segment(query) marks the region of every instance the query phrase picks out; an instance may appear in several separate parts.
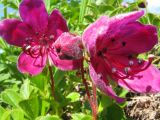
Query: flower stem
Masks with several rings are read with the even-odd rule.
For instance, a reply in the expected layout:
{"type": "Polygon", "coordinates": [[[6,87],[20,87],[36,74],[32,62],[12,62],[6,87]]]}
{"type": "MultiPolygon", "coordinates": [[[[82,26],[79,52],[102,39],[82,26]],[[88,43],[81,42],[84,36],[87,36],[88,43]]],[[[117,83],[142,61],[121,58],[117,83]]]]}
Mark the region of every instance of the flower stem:
{"type": "Polygon", "coordinates": [[[97,103],[97,99],[96,95],[97,97],[96,87],[94,83],[92,81],[92,85],[93,95],[93,109],[94,107],[93,111],[94,110],[92,114],[93,114],[94,118],[93,116],[94,120],[98,119],[97,118],[97,108],[98,110],[97,103]]]}
{"type": "Polygon", "coordinates": [[[96,88],[97,87],[93,86],[93,92],[94,96],[93,94],[93,100],[91,97],[91,93],[90,95],[88,84],[86,80],[84,74],[84,70],[83,61],[82,59],[81,69],[81,73],[82,81],[85,87],[87,96],[92,110],[92,114],[93,120],[97,120],[97,106],[96,93],[96,88]]]}
{"type": "Polygon", "coordinates": [[[50,75],[51,85],[50,83],[51,87],[51,91],[53,98],[55,98],[54,95],[54,80],[53,76],[52,67],[49,65],[48,67],[50,75]]]}

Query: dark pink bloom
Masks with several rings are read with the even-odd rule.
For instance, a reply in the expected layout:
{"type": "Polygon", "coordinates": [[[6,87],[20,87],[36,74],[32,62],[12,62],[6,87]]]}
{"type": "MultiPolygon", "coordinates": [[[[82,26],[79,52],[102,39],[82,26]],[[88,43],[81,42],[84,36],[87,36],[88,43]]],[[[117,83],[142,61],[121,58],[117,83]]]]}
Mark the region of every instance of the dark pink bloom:
{"type": "Polygon", "coordinates": [[[49,16],[46,10],[45,5],[43,0],[23,0],[19,7],[20,17],[21,15],[22,20],[14,19],[7,19],[0,21],[0,36],[8,42],[9,44],[24,48],[23,49],[23,51],[19,57],[18,62],[18,69],[23,73],[28,73],[33,75],[37,75],[38,74],[42,71],[46,64],[47,60],[62,70],[70,70],[78,68],[80,64],[79,60],[60,60],[53,46],[53,44],[57,39],[63,32],[68,32],[68,29],[65,20],[61,14],[57,9],[53,10],[51,14],[49,16]]]}
{"type": "Polygon", "coordinates": [[[157,31],[155,27],[151,25],[144,25],[137,21],[144,13],[143,11],[139,11],[135,12],[132,12],[128,14],[124,14],[109,18],[105,16],[100,17],[97,21],[90,25],[85,31],[82,38],[83,42],[87,49],[89,53],[91,58],[90,65],[90,75],[92,79],[99,89],[116,100],[117,102],[121,102],[124,100],[118,97],[112,89],[109,80],[112,79],[116,81],[119,85],[133,92],[146,93],[150,92],[153,93],[160,91],[160,73],[158,69],[151,65],[152,57],[148,61],[144,61],[137,58],[137,55],[141,53],[146,52],[152,49],[154,45],[158,42],[157,31]]]}

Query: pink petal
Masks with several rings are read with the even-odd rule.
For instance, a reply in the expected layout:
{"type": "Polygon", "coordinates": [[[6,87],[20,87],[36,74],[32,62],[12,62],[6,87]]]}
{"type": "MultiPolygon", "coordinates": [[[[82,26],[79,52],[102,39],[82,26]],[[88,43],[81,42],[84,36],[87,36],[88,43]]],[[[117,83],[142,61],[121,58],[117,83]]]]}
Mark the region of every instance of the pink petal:
{"type": "Polygon", "coordinates": [[[112,31],[113,37],[114,35],[115,42],[111,47],[110,45],[110,49],[115,48],[117,47],[115,46],[120,46],[119,49],[112,50],[111,53],[118,54],[137,54],[141,53],[146,52],[152,49],[154,45],[158,42],[157,30],[155,26],[149,25],[144,25],[138,22],[133,22],[131,23],[130,23],[120,27],[119,29],[116,29],[112,31]],[[122,46],[123,42],[124,44],[125,42],[125,46],[122,46]]]}
{"type": "Polygon", "coordinates": [[[144,71],[141,72],[133,76],[129,79],[122,80],[118,80],[118,84],[123,87],[133,92],[144,93],[156,93],[160,91],[160,71],[152,65],[149,68],[144,71]]]}
{"type": "Polygon", "coordinates": [[[68,32],[68,29],[66,21],[63,17],[59,10],[55,9],[55,11],[54,9],[49,17],[49,21],[48,26],[49,32],[48,30],[49,34],[53,34],[56,40],[63,32],[68,32]]]}
{"type": "Polygon", "coordinates": [[[48,15],[46,10],[45,5],[43,0],[22,0],[22,1],[19,8],[20,15],[23,21],[30,25],[34,30],[38,32],[41,31],[45,31],[46,27],[47,29],[48,21],[48,15]]]}
{"type": "Polygon", "coordinates": [[[23,52],[19,57],[18,61],[18,65],[17,66],[20,72],[24,73],[28,73],[32,75],[36,75],[42,72],[42,71],[45,66],[47,57],[46,55],[37,57],[38,58],[34,58],[29,55],[27,55],[27,54],[23,52]]]}
{"type": "Polygon", "coordinates": [[[83,49],[81,38],[80,36],[75,35],[65,32],[64,33],[63,32],[59,38],[58,38],[54,44],[54,48],[55,48],[60,59],[64,59],[68,60],[71,59],[69,60],[77,59],[81,59],[83,57],[83,53],[82,49],[83,49]]]}
{"type": "Polygon", "coordinates": [[[29,36],[27,35],[31,33],[31,31],[28,26],[24,23],[18,20],[14,19],[6,19],[1,21],[0,22],[0,35],[5,41],[6,39],[6,42],[12,45],[16,45],[17,46],[22,47],[25,42],[25,38],[29,36]]]}
{"type": "Polygon", "coordinates": [[[106,34],[105,33],[108,28],[107,25],[108,27],[108,17],[106,16],[101,16],[97,21],[89,25],[84,32],[82,36],[82,41],[85,46],[89,52],[91,54],[89,55],[94,55],[96,50],[95,48],[96,46],[96,41],[98,37],[104,35],[102,34],[106,34]]]}
{"type": "MultiPolygon", "coordinates": [[[[98,88],[107,95],[114,99],[118,102],[121,103],[119,102],[124,102],[124,99],[117,96],[116,94],[112,89],[109,84],[106,78],[107,78],[107,73],[105,73],[105,67],[104,69],[103,64],[97,64],[92,62],[89,67],[91,79],[92,79],[94,83],[97,87],[98,88]]],[[[100,60],[99,62],[101,62],[100,60]]]]}
{"type": "Polygon", "coordinates": [[[123,14],[120,14],[115,16],[111,18],[110,19],[110,24],[112,24],[112,27],[111,25],[112,29],[115,29],[120,26],[131,22],[135,22],[135,21],[144,15],[144,11],[142,10],[140,11],[136,11],[123,14]]]}
{"type": "Polygon", "coordinates": [[[50,52],[49,55],[49,59],[52,63],[53,64],[57,67],[62,70],[66,70],[64,71],[68,70],[72,70],[80,68],[82,61],[80,60],[63,60],[59,59],[59,57],[55,54],[57,53],[54,53],[50,52]]]}

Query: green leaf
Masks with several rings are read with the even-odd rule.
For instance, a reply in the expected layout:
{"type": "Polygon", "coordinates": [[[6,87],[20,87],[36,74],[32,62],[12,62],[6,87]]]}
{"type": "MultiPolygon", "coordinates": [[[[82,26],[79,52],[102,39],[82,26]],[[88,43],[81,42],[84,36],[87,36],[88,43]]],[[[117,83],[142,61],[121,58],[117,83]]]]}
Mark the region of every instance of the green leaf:
{"type": "Polygon", "coordinates": [[[0,120],[1,120],[2,115],[4,114],[6,110],[1,106],[0,107],[0,120]]]}
{"type": "Polygon", "coordinates": [[[25,100],[24,100],[19,103],[20,106],[25,113],[29,118],[34,119],[39,115],[40,111],[41,103],[39,98],[37,97],[34,98],[25,100]]]}
{"type": "Polygon", "coordinates": [[[81,4],[80,7],[81,5],[80,9],[79,22],[82,23],[86,12],[87,5],[89,0],[81,0],[81,4]]]}
{"type": "Polygon", "coordinates": [[[45,89],[45,87],[47,80],[46,81],[47,77],[45,75],[41,74],[36,76],[35,76],[31,78],[31,82],[35,84],[36,86],[37,87],[42,91],[46,90],[45,89]]]}
{"type": "Polygon", "coordinates": [[[20,96],[21,95],[11,89],[7,89],[9,90],[4,90],[6,91],[2,92],[1,97],[3,102],[7,103],[12,106],[15,107],[19,107],[18,103],[22,100],[22,97],[20,96]]]}
{"type": "Polygon", "coordinates": [[[65,72],[58,69],[55,71],[54,77],[55,85],[56,86],[58,86],[62,79],[64,78],[65,72]]]}
{"type": "Polygon", "coordinates": [[[50,108],[50,102],[48,101],[42,100],[41,115],[45,115],[48,111],[50,108]]]}
{"type": "Polygon", "coordinates": [[[0,76],[0,82],[10,78],[10,74],[8,73],[4,73],[0,74],[1,78],[0,76]]]}
{"type": "Polygon", "coordinates": [[[16,63],[18,58],[18,57],[14,55],[9,55],[11,56],[7,56],[6,59],[11,62],[16,63]]]}
{"type": "Polygon", "coordinates": [[[7,48],[7,45],[4,41],[4,40],[0,38],[0,48],[4,49],[7,48]]]}
{"type": "MultiPolygon", "coordinates": [[[[123,110],[120,106],[115,103],[115,104],[110,105],[112,106],[107,107],[107,109],[103,110],[100,116],[100,118],[106,118],[108,120],[126,120],[126,117],[123,110]]],[[[107,105],[107,102],[106,103],[107,105]]]]}
{"type": "MultiPolygon", "coordinates": [[[[0,64],[0,72],[6,69],[6,66],[4,64],[0,64]]],[[[2,77],[2,76],[1,75],[1,77],[2,77]]]]}
{"type": "Polygon", "coordinates": [[[30,85],[30,81],[28,80],[29,79],[25,80],[21,87],[20,91],[22,95],[25,99],[29,99],[30,96],[34,89],[33,86],[30,85]]]}
{"type": "Polygon", "coordinates": [[[11,113],[11,116],[13,120],[24,120],[24,114],[22,110],[20,109],[13,109],[11,113]]]}
{"type": "Polygon", "coordinates": [[[61,120],[58,116],[54,115],[52,116],[41,116],[35,119],[38,120],[61,120]]]}
{"type": "Polygon", "coordinates": [[[92,120],[92,117],[88,115],[86,115],[82,113],[74,113],[76,114],[72,114],[72,120],[92,120]]]}
{"type": "Polygon", "coordinates": [[[104,111],[102,110],[109,106],[113,104],[113,100],[108,96],[104,95],[102,95],[101,101],[100,101],[98,109],[99,112],[104,111]]]}
{"type": "Polygon", "coordinates": [[[7,112],[6,110],[0,118],[2,118],[0,120],[10,120],[10,115],[11,111],[9,109],[7,112]]]}
{"type": "Polygon", "coordinates": [[[74,102],[79,101],[80,97],[80,94],[76,92],[72,92],[68,95],[67,96],[67,97],[65,98],[70,99],[71,102],[74,102]]]}

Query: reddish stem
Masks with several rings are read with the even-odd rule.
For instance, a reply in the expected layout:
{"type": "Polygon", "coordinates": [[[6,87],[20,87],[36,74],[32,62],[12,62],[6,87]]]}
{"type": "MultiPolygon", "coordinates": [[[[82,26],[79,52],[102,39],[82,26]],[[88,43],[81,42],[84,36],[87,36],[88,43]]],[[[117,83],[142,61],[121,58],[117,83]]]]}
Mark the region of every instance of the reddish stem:
{"type": "Polygon", "coordinates": [[[94,120],[98,119],[97,118],[97,108],[98,110],[97,103],[97,96],[96,87],[94,83],[92,81],[92,85],[93,95],[93,109],[94,107],[93,111],[94,110],[92,114],[93,114],[94,118],[93,116],[94,120]]]}
{"type": "Polygon", "coordinates": [[[97,87],[93,86],[93,99],[92,99],[89,91],[88,84],[86,80],[84,74],[84,70],[83,61],[82,59],[81,70],[82,81],[85,87],[87,96],[91,107],[92,111],[93,120],[97,120],[97,106],[96,93],[96,88],[97,87]]]}
{"type": "Polygon", "coordinates": [[[54,95],[54,80],[53,76],[52,67],[50,65],[48,66],[50,75],[51,85],[50,83],[51,87],[51,92],[53,97],[55,98],[54,95]]]}

